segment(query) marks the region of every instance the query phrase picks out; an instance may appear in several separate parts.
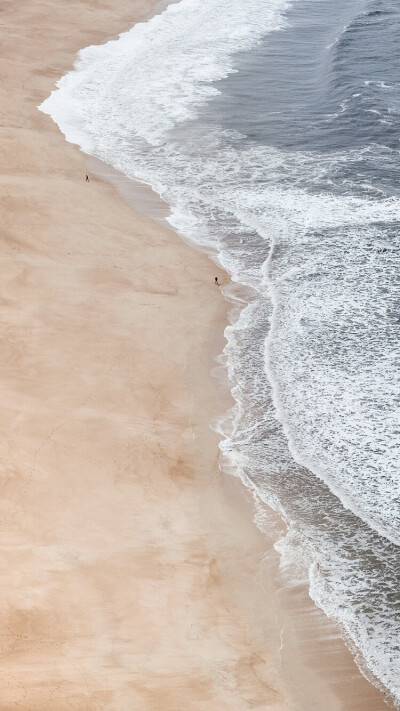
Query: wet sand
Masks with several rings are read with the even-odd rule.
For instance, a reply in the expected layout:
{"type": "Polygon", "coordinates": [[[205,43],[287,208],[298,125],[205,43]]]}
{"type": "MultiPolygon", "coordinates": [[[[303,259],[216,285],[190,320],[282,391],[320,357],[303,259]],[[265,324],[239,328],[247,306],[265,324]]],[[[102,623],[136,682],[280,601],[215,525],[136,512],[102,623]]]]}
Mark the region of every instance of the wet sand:
{"type": "Polygon", "coordinates": [[[262,535],[253,522],[252,500],[240,482],[218,471],[218,438],[208,423],[226,407],[227,396],[210,376],[214,358],[220,351],[228,307],[214,281],[228,279],[206,256],[188,248],[173,232],[125,203],[112,186],[92,173],[86,184],[87,160],[77,148],[66,143],[54,124],[36,108],[71,64],[78,48],[104,40],[144,17],[153,9],[150,2],[97,0],[66,2],[22,0],[2,6],[0,16],[2,37],[0,123],[1,144],[0,417],[1,536],[0,559],[0,711],[141,711],[286,709],[351,710],[383,709],[381,696],[361,677],[342,642],[301,590],[280,588],[278,562],[272,543],[282,524],[274,520],[270,537],[262,535]]]}

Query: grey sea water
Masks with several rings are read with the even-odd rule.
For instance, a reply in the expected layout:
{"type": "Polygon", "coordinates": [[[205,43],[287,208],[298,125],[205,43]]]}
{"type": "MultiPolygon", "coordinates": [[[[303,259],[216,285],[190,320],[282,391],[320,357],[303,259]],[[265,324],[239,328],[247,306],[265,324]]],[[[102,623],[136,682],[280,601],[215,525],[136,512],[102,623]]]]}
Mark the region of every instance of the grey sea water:
{"type": "Polygon", "coordinates": [[[341,623],[363,656],[363,662],[392,694],[400,701],[399,507],[400,395],[399,358],[400,162],[400,58],[398,50],[400,6],[388,0],[226,0],[182,0],[155,18],[101,47],[91,47],[81,52],[75,71],[63,78],[58,90],[40,107],[56,120],[68,139],[122,171],[151,184],[172,206],[171,222],[183,236],[209,249],[233,276],[241,306],[226,333],[228,341],[224,356],[237,404],[221,445],[223,460],[231,470],[256,486],[260,498],[282,513],[288,525],[288,535],[278,544],[283,560],[296,558],[317,604],[341,623]]]}
{"type": "MultiPolygon", "coordinates": [[[[285,31],[268,36],[256,49],[237,60],[237,72],[221,83],[219,96],[203,112],[204,118],[244,135],[249,143],[278,151],[271,164],[265,155],[263,182],[275,194],[253,205],[251,225],[272,245],[266,261],[264,249],[250,242],[260,255],[260,281],[255,287],[265,296],[256,298],[231,334],[228,351],[240,409],[233,435],[239,466],[257,486],[266,500],[281,506],[292,523],[290,534],[280,549],[290,557],[299,547],[311,552],[311,595],[326,611],[344,623],[375,673],[398,697],[400,677],[399,536],[399,441],[400,226],[396,206],[399,193],[399,78],[400,58],[396,48],[400,22],[400,6],[389,2],[296,2],[286,14],[288,26],[285,31]],[[281,428],[275,425],[277,412],[287,445],[286,453],[281,428]]],[[[238,257],[254,267],[254,254],[238,257]]]]}

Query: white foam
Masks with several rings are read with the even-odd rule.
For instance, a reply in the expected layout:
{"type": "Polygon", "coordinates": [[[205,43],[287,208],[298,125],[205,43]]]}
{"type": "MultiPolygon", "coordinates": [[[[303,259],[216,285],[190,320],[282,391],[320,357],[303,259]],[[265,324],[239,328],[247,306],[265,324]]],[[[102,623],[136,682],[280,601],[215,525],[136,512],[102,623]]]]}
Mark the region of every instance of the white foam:
{"type": "Polygon", "coordinates": [[[248,0],[245,4],[239,0],[206,0],[199,4],[196,0],[182,0],[179,4],[170,4],[164,12],[145,23],[139,23],[115,40],[100,46],[92,46],[80,51],[74,70],[62,78],[57,84],[58,88],[39,108],[57,122],[69,142],[77,143],[87,152],[104,151],[104,143],[110,135],[125,136],[127,130],[153,144],[163,143],[167,130],[194,117],[198,108],[219,92],[215,82],[234,70],[232,55],[250,48],[267,32],[282,28],[284,24],[283,12],[289,4],[289,0],[248,0]]]}

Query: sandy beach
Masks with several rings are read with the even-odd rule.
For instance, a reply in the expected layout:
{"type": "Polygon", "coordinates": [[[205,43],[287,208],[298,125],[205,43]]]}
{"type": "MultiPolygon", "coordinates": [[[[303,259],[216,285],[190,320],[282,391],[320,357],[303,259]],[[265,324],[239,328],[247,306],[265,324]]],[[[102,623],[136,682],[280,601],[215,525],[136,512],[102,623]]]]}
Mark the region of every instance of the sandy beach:
{"type": "Polygon", "coordinates": [[[240,482],[218,471],[218,436],[210,430],[209,421],[226,409],[228,396],[210,375],[215,356],[222,350],[228,305],[213,281],[216,275],[223,285],[229,278],[206,257],[187,246],[170,230],[131,208],[109,184],[89,170],[86,156],[66,141],[51,120],[36,109],[71,65],[78,49],[102,41],[144,18],[154,9],[150,2],[79,0],[68,2],[26,0],[2,5],[1,111],[0,376],[1,469],[0,626],[0,710],[49,711],[246,711],[252,709],[326,711],[387,709],[379,692],[362,677],[335,629],[312,604],[304,589],[278,590],[278,559],[272,544],[282,525],[274,522],[270,539],[253,524],[252,499],[240,482]]]}

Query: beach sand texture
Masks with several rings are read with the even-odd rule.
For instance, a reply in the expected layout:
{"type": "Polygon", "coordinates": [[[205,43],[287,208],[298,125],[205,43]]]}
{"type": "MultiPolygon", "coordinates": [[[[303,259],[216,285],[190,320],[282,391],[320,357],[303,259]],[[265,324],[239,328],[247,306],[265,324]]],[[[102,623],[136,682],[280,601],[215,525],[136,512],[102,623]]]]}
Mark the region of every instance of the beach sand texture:
{"type": "MultiPolygon", "coordinates": [[[[183,244],[173,232],[131,209],[108,184],[93,175],[86,184],[86,157],[63,139],[53,122],[35,109],[71,65],[78,48],[101,41],[141,19],[152,9],[150,3],[127,0],[55,2],[40,0],[1,3],[1,122],[0,437],[0,710],[49,711],[189,711],[301,708],[307,692],[308,709],[381,709],[381,696],[360,676],[342,643],[335,638],[336,679],[326,680],[330,656],[320,676],[312,669],[313,639],[308,639],[307,654],[300,660],[296,641],[288,642],[284,681],[278,670],[281,629],[271,574],[276,559],[270,550],[271,566],[263,560],[271,545],[253,524],[251,506],[240,483],[218,473],[218,441],[208,422],[227,405],[209,374],[213,358],[221,349],[227,306],[213,280],[217,274],[223,284],[228,278],[203,255],[183,244]],[[305,685],[296,698],[295,688],[301,676],[305,685]]],[[[306,614],[300,627],[303,640],[314,623],[306,614]]],[[[300,604],[293,590],[294,601],[287,619],[300,604]]],[[[322,656],[317,644],[313,657],[322,656]]]]}

